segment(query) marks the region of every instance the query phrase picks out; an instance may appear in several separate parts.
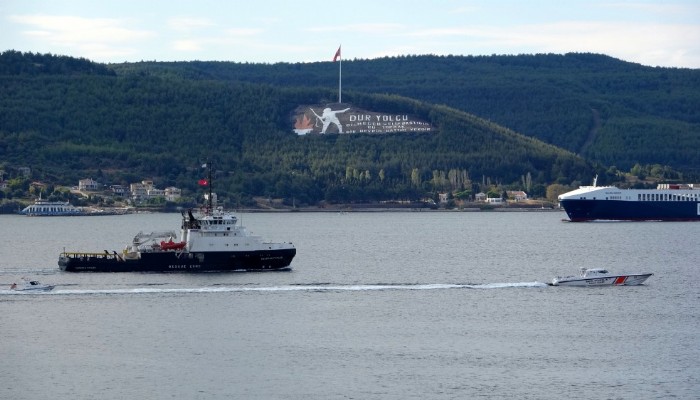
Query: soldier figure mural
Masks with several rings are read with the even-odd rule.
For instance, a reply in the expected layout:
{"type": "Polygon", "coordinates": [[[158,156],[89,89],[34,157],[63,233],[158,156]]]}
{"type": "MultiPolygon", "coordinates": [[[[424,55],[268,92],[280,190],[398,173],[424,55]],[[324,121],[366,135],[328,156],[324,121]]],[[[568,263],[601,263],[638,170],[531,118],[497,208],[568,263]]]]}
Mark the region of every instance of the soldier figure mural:
{"type": "Polygon", "coordinates": [[[341,124],[337,116],[338,113],[343,113],[351,109],[347,108],[340,110],[332,111],[330,107],[326,107],[323,111],[322,115],[320,117],[311,107],[310,109],[315,116],[316,116],[318,120],[322,121],[323,125],[321,132],[321,134],[325,134],[330,124],[335,124],[338,129],[338,133],[343,133],[343,129],[341,124]]]}

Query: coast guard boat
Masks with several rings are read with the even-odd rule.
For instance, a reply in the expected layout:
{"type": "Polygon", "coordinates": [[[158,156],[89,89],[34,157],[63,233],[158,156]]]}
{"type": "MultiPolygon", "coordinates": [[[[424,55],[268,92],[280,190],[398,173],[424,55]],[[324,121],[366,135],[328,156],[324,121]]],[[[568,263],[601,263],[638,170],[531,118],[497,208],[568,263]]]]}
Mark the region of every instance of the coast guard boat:
{"type": "Polygon", "coordinates": [[[593,186],[582,186],[575,190],[563,194],[558,197],[560,205],[564,208],[571,222],[600,220],[659,221],[700,221],[700,184],[659,184],[656,189],[622,189],[612,186],[596,186],[597,176],[593,182],[593,186]]]}
{"type": "Polygon", "coordinates": [[[20,284],[14,283],[10,286],[10,290],[21,291],[49,291],[51,290],[56,286],[52,285],[41,284],[39,281],[33,280],[28,280],[23,278],[22,282],[20,284]]]}
{"type": "Polygon", "coordinates": [[[600,268],[590,268],[592,269],[580,268],[580,274],[575,276],[557,277],[553,278],[551,285],[554,286],[618,286],[622,285],[629,286],[642,284],[648,278],[652,275],[652,273],[636,274],[617,275],[609,273],[606,269],[600,268]]]}
{"type": "Polygon", "coordinates": [[[173,231],[147,233],[139,232],[122,252],[64,252],[59,255],[58,264],[61,270],[73,272],[191,272],[253,270],[288,270],[297,250],[292,243],[277,243],[264,241],[261,237],[253,235],[240,225],[236,216],[232,212],[224,211],[220,206],[213,210],[211,187],[211,166],[207,183],[209,187],[208,205],[204,210],[196,214],[191,210],[182,213],[182,220],[180,240],[173,231]]]}

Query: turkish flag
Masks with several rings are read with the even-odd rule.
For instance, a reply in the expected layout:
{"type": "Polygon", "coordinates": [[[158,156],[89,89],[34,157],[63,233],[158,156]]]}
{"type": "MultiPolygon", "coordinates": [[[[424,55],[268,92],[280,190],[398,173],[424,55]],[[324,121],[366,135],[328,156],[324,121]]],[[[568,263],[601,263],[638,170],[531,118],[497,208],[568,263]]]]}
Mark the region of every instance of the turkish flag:
{"type": "Polygon", "coordinates": [[[199,185],[202,186],[206,186],[208,185],[208,181],[205,179],[200,179],[198,182],[199,185]]]}
{"type": "Polygon", "coordinates": [[[333,62],[337,61],[337,59],[341,57],[341,48],[340,46],[334,56],[333,61],[333,62]]]}

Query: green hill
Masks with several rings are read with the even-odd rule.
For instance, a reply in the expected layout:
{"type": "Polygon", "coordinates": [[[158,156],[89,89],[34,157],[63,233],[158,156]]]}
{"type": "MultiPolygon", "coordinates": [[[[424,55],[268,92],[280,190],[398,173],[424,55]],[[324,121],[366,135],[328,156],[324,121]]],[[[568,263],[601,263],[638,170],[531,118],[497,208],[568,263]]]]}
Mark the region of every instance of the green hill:
{"type": "Polygon", "coordinates": [[[216,191],[231,202],[246,203],[254,196],[281,197],[304,205],[324,201],[360,201],[398,199],[418,199],[439,191],[487,190],[495,183],[527,188],[534,195],[544,195],[545,184],[588,181],[595,172],[593,166],[571,153],[522,135],[462,111],[394,95],[385,95],[348,91],[343,101],[364,109],[416,115],[438,127],[438,133],[367,135],[332,135],[296,136],[290,129],[290,113],[299,105],[332,102],[335,92],[317,87],[294,87],[216,79],[185,79],[179,74],[128,73],[81,60],[71,63],[60,57],[11,53],[9,62],[5,52],[0,59],[0,168],[9,171],[21,166],[31,167],[34,180],[73,186],[80,178],[91,177],[105,184],[126,184],[152,178],[159,187],[174,185],[191,192],[202,175],[197,163],[210,159],[216,162],[216,191]],[[47,72],[59,69],[53,62],[69,66],[57,73],[47,72]]]}
{"type": "MultiPolygon", "coordinates": [[[[343,61],[343,89],[352,91],[400,95],[434,104],[442,104],[486,119],[523,134],[563,148],[591,160],[628,170],[636,164],[660,164],[696,174],[700,173],[700,95],[700,70],[669,68],[654,68],[626,62],[602,55],[573,53],[564,55],[545,54],[510,56],[409,56],[364,60],[343,61]]],[[[132,74],[166,76],[175,76],[187,79],[261,83],[285,87],[322,87],[331,90],[337,86],[338,72],[337,63],[324,62],[301,64],[260,64],[217,62],[182,62],[178,63],[144,62],[109,66],[121,75],[132,74]]]]}

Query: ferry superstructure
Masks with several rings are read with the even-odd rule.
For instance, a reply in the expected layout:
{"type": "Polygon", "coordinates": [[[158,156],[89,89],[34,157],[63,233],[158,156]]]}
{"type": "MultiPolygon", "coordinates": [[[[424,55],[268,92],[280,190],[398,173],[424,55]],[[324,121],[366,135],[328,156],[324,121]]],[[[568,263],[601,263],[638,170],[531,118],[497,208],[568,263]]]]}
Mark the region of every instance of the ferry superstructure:
{"type": "Polygon", "coordinates": [[[20,214],[31,216],[71,216],[86,215],[87,213],[83,209],[72,206],[69,202],[63,202],[49,201],[41,199],[37,199],[34,203],[26,207],[20,211],[20,214]]]}

